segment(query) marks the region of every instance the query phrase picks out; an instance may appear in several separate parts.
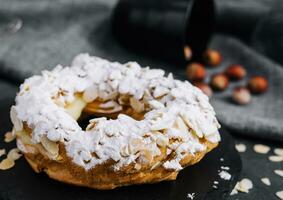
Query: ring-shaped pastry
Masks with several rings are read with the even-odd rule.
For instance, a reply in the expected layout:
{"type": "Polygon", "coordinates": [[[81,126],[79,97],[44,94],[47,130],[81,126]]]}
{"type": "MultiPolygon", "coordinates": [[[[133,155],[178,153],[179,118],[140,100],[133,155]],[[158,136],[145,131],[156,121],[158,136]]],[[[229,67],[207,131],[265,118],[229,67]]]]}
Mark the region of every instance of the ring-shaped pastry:
{"type": "Polygon", "coordinates": [[[183,82],[173,78],[172,74],[165,76],[164,70],[143,68],[134,62],[123,64],[112,62],[85,54],[79,54],[73,61],[70,67],[58,66],[51,71],[43,71],[41,75],[37,75],[27,79],[21,86],[16,98],[16,103],[11,109],[11,119],[14,125],[13,132],[16,136],[18,148],[22,151],[27,161],[36,172],[44,171],[52,178],[64,182],[99,189],[112,189],[119,186],[156,182],[176,179],[178,172],[185,167],[197,163],[208,152],[217,146],[220,139],[218,130],[220,126],[215,117],[215,113],[206,96],[197,88],[193,86],[187,81],[183,82]],[[82,128],[78,122],[88,119],[91,115],[92,118],[86,128],[82,128]]]}

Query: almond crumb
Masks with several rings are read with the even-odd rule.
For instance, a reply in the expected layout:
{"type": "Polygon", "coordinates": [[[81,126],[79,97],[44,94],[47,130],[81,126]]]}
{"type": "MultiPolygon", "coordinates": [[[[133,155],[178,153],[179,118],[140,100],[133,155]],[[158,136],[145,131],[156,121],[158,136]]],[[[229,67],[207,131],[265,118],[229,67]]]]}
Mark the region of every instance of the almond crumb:
{"type": "Polygon", "coordinates": [[[8,143],[14,140],[15,138],[15,134],[14,134],[10,131],[5,134],[5,139],[3,140],[7,143],[8,143]]]}
{"type": "Polygon", "coordinates": [[[283,177],[283,170],[277,170],[279,169],[275,170],[274,169],[274,173],[282,177],[283,177]]]}
{"type": "Polygon", "coordinates": [[[279,199],[283,200],[283,191],[279,191],[275,193],[277,194],[276,195],[279,199]]]}
{"type": "Polygon", "coordinates": [[[19,149],[15,148],[13,149],[11,149],[8,153],[7,158],[8,158],[15,161],[16,160],[17,160],[23,155],[21,154],[20,153],[19,149]]]}
{"type": "Polygon", "coordinates": [[[238,190],[237,192],[236,188],[235,188],[231,191],[230,196],[237,194],[238,194],[238,190]]]}
{"type": "Polygon", "coordinates": [[[218,175],[219,175],[221,179],[226,180],[230,180],[231,178],[231,174],[226,171],[222,170],[224,171],[220,171],[218,175]]]}
{"type": "Polygon", "coordinates": [[[253,185],[252,181],[246,178],[243,179],[239,182],[236,184],[235,189],[238,191],[246,193],[249,193],[249,190],[253,188],[253,185]]]}
{"type": "Polygon", "coordinates": [[[269,160],[273,162],[282,162],[283,160],[283,156],[278,156],[272,155],[274,156],[269,156],[269,160]]]}
{"type": "Polygon", "coordinates": [[[253,148],[255,152],[261,154],[265,154],[269,152],[270,151],[270,147],[267,146],[262,144],[255,144],[253,148]]]}
{"type": "Polygon", "coordinates": [[[8,158],[7,158],[3,160],[2,160],[0,164],[0,170],[6,170],[12,168],[15,164],[14,160],[12,160],[8,158]]]}
{"type": "Polygon", "coordinates": [[[283,156],[283,149],[281,148],[275,148],[274,151],[275,154],[279,156],[283,156]]]}
{"type": "Polygon", "coordinates": [[[246,150],[246,145],[239,143],[241,144],[236,144],[235,147],[238,152],[245,152],[246,150]]]}
{"type": "Polygon", "coordinates": [[[187,199],[188,198],[192,200],[195,198],[195,193],[188,193],[187,195],[187,199]]]}
{"type": "Polygon", "coordinates": [[[0,149],[0,157],[6,154],[6,150],[4,149],[0,149]]]}
{"type": "Polygon", "coordinates": [[[270,179],[266,177],[262,178],[261,179],[262,183],[264,183],[266,185],[270,186],[271,184],[270,179]]]}

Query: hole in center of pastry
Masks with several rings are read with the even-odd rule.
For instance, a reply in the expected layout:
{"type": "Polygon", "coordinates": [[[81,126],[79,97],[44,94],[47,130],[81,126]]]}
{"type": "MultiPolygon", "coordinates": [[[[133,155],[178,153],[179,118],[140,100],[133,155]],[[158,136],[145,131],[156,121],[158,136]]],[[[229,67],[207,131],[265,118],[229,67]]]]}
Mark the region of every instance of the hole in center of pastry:
{"type": "Polygon", "coordinates": [[[144,104],[130,96],[126,101],[124,100],[123,102],[119,101],[119,97],[113,99],[107,100],[97,99],[91,102],[85,102],[81,95],[77,94],[75,99],[72,103],[65,106],[66,111],[75,119],[76,119],[78,123],[84,131],[89,123],[89,120],[94,118],[105,117],[108,119],[117,119],[119,114],[124,114],[129,116],[137,120],[144,120],[144,114],[146,113],[144,104]]]}

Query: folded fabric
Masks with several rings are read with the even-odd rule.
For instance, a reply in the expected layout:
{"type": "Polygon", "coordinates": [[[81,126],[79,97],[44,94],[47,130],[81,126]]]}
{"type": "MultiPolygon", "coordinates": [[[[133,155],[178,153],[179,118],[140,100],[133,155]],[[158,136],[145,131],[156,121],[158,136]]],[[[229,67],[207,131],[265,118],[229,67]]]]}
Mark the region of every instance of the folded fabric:
{"type": "MultiPolygon", "coordinates": [[[[20,0],[9,0],[11,1],[0,0],[1,5],[0,12],[8,20],[4,21],[0,21],[0,27],[5,25],[10,19],[21,19],[23,22],[23,27],[15,34],[0,34],[0,76],[13,81],[21,82],[25,78],[34,74],[39,74],[41,70],[54,68],[53,67],[58,64],[68,65],[76,54],[83,52],[89,52],[90,54],[106,58],[113,61],[125,62],[129,60],[138,61],[141,65],[155,67],[163,67],[166,71],[171,71],[179,78],[184,79],[184,66],[180,66],[176,67],[171,64],[133,53],[122,47],[112,36],[110,28],[110,21],[111,11],[115,5],[116,0],[106,1],[94,1],[88,0],[84,1],[76,0],[69,1],[65,0],[40,1],[36,0],[27,0],[24,2],[20,0]]],[[[209,70],[209,74],[224,70],[227,65],[238,63],[243,64],[247,69],[249,75],[255,75],[262,74],[268,78],[270,85],[269,91],[265,94],[253,97],[252,103],[246,106],[239,106],[234,104],[230,101],[231,91],[234,85],[241,84],[245,84],[245,80],[237,83],[232,83],[229,89],[223,93],[216,94],[212,97],[211,101],[215,108],[220,122],[224,125],[240,134],[262,138],[283,141],[283,97],[281,80],[283,80],[283,68],[248,47],[239,41],[230,37],[218,35],[212,39],[211,47],[220,50],[224,58],[222,65],[218,68],[213,70],[209,70]]]]}

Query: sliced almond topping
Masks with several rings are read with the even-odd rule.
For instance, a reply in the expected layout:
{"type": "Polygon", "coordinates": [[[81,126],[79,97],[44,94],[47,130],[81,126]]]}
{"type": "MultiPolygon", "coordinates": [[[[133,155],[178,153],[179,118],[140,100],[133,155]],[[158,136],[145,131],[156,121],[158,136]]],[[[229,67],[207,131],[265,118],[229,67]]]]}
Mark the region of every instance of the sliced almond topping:
{"type": "Polygon", "coordinates": [[[2,160],[0,164],[0,170],[6,170],[12,168],[15,164],[14,160],[12,160],[8,158],[7,158],[3,160],[2,160]]]}
{"type": "Polygon", "coordinates": [[[96,123],[89,123],[86,128],[86,131],[88,131],[92,129],[96,126],[96,123]]]}
{"type": "Polygon", "coordinates": [[[283,200],[283,191],[279,191],[275,193],[277,194],[276,195],[279,199],[283,200]]]}
{"type": "Polygon", "coordinates": [[[153,155],[151,151],[146,149],[144,149],[140,151],[141,156],[140,157],[140,161],[144,163],[148,163],[152,162],[153,158],[153,155]]]}
{"type": "Polygon", "coordinates": [[[273,162],[282,162],[283,160],[283,156],[276,156],[272,155],[274,156],[269,156],[269,160],[273,162]]]}
{"type": "Polygon", "coordinates": [[[153,92],[153,94],[154,98],[158,98],[161,97],[170,92],[170,90],[169,89],[165,87],[159,86],[160,87],[156,87],[153,92]]]}
{"type": "Polygon", "coordinates": [[[283,149],[281,148],[275,148],[274,151],[275,154],[279,156],[283,156],[283,149]]]}
{"type": "Polygon", "coordinates": [[[44,147],[46,151],[50,153],[52,157],[57,157],[59,153],[59,145],[56,143],[49,140],[46,136],[45,134],[41,139],[41,143],[43,147],[44,147]]]}
{"type": "Polygon", "coordinates": [[[7,143],[12,142],[16,137],[16,135],[11,132],[7,132],[5,135],[5,137],[4,141],[7,143]]]}
{"type": "Polygon", "coordinates": [[[15,107],[16,106],[12,106],[10,112],[10,117],[15,129],[15,131],[21,131],[23,128],[23,124],[21,120],[19,120],[18,116],[17,118],[17,113],[15,107]]]}
{"type": "Polygon", "coordinates": [[[194,129],[188,116],[187,115],[187,114],[182,113],[181,116],[183,120],[186,124],[186,125],[192,129],[191,132],[199,138],[203,138],[203,133],[201,131],[197,130],[194,129]]]}
{"type": "Polygon", "coordinates": [[[0,149],[0,157],[6,154],[6,150],[4,149],[0,149]]]}
{"type": "Polygon", "coordinates": [[[136,170],[140,170],[141,169],[141,165],[139,163],[135,163],[134,169],[135,167],[136,170]]]}
{"type": "Polygon", "coordinates": [[[77,120],[81,115],[82,110],[83,110],[86,105],[86,102],[82,100],[84,99],[78,98],[76,98],[76,99],[65,107],[66,110],[69,115],[73,117],[73,119],[77,120]]]}
{"type": "Polygon", "coordinates": [[[13,149],[11,149],[8,153],[7,158],[8,158],[15,161],[16,160],[17,160],[23,155],[21,154],[20,153],[19,149],[15,148],[13,149]]]}
{"type": "Polygon", "coordinates": [[[122,147],[120,151],[121,156],[126,157],[128,157],[131,153],[130,154],[130,149],[128,145],[127,145],[123,147],[122,147]]]}
{"type": "Polygon", "coordinates": [[[271,184],[270,179],[266,177],[262,178],[261,179],[262,183],[264,183],[266,185],[270,186],[271,184]]]}
{"type": "Polygon", "coordinates": [[[253,148],[255,152],[261,154],[265,154],[269,152],[270,151],[270,147],[267,146],[262,144],[255,144],[253,148]]]}
{"type": "Polygon", "coordinates": [[[119,104],[112,100],[104,102],[99,105],[99,108],[104,109],[111,109],[121,106],[119,104]]]}
{"type": "Polygon", "coordinates": [[[128,105],[129,101],[129,99],[130,97],[126,95],[120,95],[118,99],[118,103],[121,105],[128,105]]]}
{"type": "Polygon", "coordinates": [[[98,96],[98,91],[96,87],[90,87],[86,89],[83,94],[83,100],[88,103],[94,101],[98,96]]]}
{"type": "Polygon", "coordinates": [[[130,100],[130,104],[132,108],[133,108],[135,112],[140,113],[144,111],[144,104],[138,100],[133,97],[131,97],[130,100]]]}
{"type": "Polygon", "coordinates": [[[283,170],[274,170],[274,173],[282,177],[283,177],[283,170]]]}
{"type": "Polygon", "coordinates": [[[246,145],[244,144],[236,144],[235,147],[238,152],[245,152],[246,150],[246,145]]]}
{"type": "Polygon", "coordinates": [[[54,103],[60,107],[65,107],[66,104],[62,99],[56,98],[52,101],[54,101],[54,103]]]}
{"type": "Polygon", "coordinates": [[[157,145],[161,147],[164,147],[168,145],[169,143],[169,139],[167,137],[163,136],[159,136],[156,141],[157,145]]]}
{"type": "Polygon", "coordinates": [[[143,140],[139,138],[136,138],[131,140],[131,144],[135,146],[142,146],[143,144],[143,140]]]}
{"type": "Polygon", "coordinates": [[[188,132],[188,128],[181,117],[177,117],[176,121],[176,125],[179,130],[183,132],[188,132]]]}
{"type": "Polygon", "coordinates": [[[25,145],[26,151],[29,153],[35,154],[39,151],[32,145],[25,145]]]}
{"type": "Polygon", "coordinates": [[[153,160],[153,155],[151,151],[149,150],[145,150],[144,153],[145,158],[146,158],[149,163],[153,160]]]}
{"type": "Polygon", "coordinates": [[[150,169],[151,170],[153,170],[160,166],[162,163],[159,161],[155,163],[150,169]]]}
{"type": "Polygon", "coordinates": [[[152,108],[157,109],[164,108],[164,105],[158,101],[156,100],[151,100],[148,102],[149,104],[152,108]]]}

